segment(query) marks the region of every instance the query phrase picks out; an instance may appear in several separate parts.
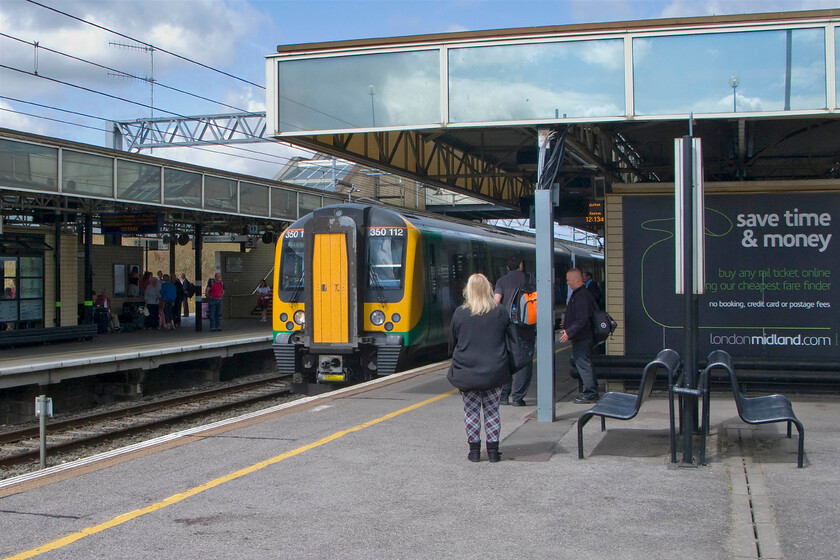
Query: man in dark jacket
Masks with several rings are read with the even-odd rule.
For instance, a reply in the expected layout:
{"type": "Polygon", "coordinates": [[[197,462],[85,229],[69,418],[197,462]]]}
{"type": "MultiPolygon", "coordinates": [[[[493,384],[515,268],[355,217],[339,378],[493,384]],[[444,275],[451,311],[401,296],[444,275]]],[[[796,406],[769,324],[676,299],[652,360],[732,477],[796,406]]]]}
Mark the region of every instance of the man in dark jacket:
{"type": "MultiPolygon", "coordinates": [[[[521,258],[515,256],[508,259],[508,273],[496,282],[494,293],[495,302],[507,310],[510,310],[512,302],[519,290],[528,284],[528,279],[523,270],[523,262],[521,258]]],[[[512,406],[526,406],[524,398],[528,392],[533,373],[532,363],[530,360],[526,366],[514,373],[515,381],[509,381],[502,387],[502,391],[500,404],[507,405],[509,395],[512,406]]],[[[516,330],[520,340],[520,346],[528,355],[533,356],[535,343],[535,329],[530,326],[517,326],[516,330]]]]}
{"type": "Polygon", "coordinates": [[[572,353],[576,367],[584,386],[584,390],[573,402],[580,404],[584,404],[597,402],[599,398],[597,386],[597,380],[594,373],[590,356],[593,344],[593,337],[591,323],[591,318],[595,312],[596,304],[591,292],[585,286],[580,269],[573,268],[566,272],[567,284],[572,291],[568,301],[559,342],[572,341],[572,353]]]}

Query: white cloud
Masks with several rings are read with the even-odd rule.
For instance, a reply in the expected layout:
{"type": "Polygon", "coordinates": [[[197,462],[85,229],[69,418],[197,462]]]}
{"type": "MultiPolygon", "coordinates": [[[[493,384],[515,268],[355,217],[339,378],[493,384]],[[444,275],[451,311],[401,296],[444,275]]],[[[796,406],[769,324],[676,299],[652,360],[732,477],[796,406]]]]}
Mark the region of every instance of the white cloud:
{"type": "Polygon", "coordinates": [[[661,12],[661,17],[667,18],[676,17],[754,13],[763,13],[787,11],[812,10],[837,7],[837,0],[736,0],[716,1],[674,0],[667,5],[661,12]]]}
{"type": "Polygon", "coordinates": [[[28,112],[25,105],[11,105],[4,100],[0,100],[0,127],[16,130],[24,131],[36,134],[44,134],[46,127],[43,123],[44,122],[18,113],[22,112],[28,112]]]}

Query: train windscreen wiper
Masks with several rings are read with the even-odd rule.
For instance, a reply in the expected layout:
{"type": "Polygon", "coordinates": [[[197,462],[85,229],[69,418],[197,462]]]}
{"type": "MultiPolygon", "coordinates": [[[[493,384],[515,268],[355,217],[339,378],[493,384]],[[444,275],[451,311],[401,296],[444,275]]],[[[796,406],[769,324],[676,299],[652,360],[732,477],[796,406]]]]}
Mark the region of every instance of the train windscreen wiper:
{"type": "Polygon", "coordinates": [[[299,297],[303,290],[304,284],[304,273],[302,270],[300,277],[297,279],[294,290],[290,298],[290,303],[297,303],[299,297]]]}
{"type": "Polygon", "coordinates": [[[377,293],[379,302],[384,305],[388,301],[384,293],[384,289],[379,281],[378,276],[372,264],[369,267],[369,274],[371,282],[377,293]]]}

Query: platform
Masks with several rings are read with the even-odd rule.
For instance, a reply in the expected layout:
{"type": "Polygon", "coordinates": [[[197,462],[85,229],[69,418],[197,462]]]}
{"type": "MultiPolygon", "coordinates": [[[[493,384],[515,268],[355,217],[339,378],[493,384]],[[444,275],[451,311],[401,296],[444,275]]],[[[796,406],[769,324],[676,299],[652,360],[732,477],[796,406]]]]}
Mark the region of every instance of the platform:
{"type": "Polygon", "coordinates": [[[836,527],[840,525],[838,464],[840,437],[834,425],[840,403],[836,396],[793,398],[795,411],[806,427],[806,469],[796,469],[796,440],[785,439],[782,425],[748,426],[739,421],[730,394],[716,393],[712,400],[712,435],[708,448],[709,466],[679,469],[668,461],[667,398],[657,391],[635,421],[609,422],[603,435],[594,421],[585,427],[586,459],[577,460],[574,422],[587,406],[571,404],[575,383],[559,375],[556,423],[536,423],[533,390],[526,407],[502,407],[502,462],[468,462],[461,400],[445,379],[446,368],[436,364],[345,390],[279,406],[237,422],[227,421],[132,447],[133,452],[110,453],[107,458],[49,468],[48,475],[0,482],[0,556],[10,558],[235,559],[270,558],[321,559],[419,558],[720,559],[745,558],[827,559],[836,557],[836,527]]]}
{"type": "Polygon", "coordinates": [[[229,357],[236,354],[271,349],[272,332],[270,323],[261,323],[258,318],[224,319],[222,332],[195,331],[195,317],[184,317],[180,328],[173,330],[159,329],[97,335],[93,340],[24,346],[3,350],[0,360],[0,389],[34,384],[47,385],[68,379],[135,369],[153,369],[165,364],[215,357],[229,357]]]}

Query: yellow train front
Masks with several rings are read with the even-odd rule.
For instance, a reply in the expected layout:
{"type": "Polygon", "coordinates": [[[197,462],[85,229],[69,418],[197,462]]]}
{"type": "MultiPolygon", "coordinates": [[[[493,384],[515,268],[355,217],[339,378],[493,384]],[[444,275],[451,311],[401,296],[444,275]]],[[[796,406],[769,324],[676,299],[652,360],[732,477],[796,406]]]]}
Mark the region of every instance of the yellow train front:
{"type": "MultiPolygon", "coordinates": [[[[276,250],[273,311],[274,349],[279,371],[293,375],[294,389],[303,393],[329,389],[332,385],[355,383],[396,372],[400,365],[445,358],[451,315],[463,301],[462,292],[469,276],[477,271],[486,275],[493,284],[506,273],[509,257],[523,259],[527,271],[535,270],[534,236],[475,223],[443,219],[414,212],[397,212],[382,207],[349,203],[321,208],[293,223],[284,233],[276,250]]],[[[603,258],[592,254],[590,248],[577,248],[555,243],[554,258],[557,302],[565,302],[565,271],[574,265],[591,270],[599,282],[603,279],[603,258]]]]}
{"type": "Polygon", "coordinates": [[[424,288],[421,270],[417,266],[421,241],[418,230],[396,213],[382,208],[355,204],[343,204],[319,209],[295,222],[284,233],[278,246],[275,267],[273,312],[274,350],[280,372],[294,374],[294,384],[343,384],[368,380],[375,376],[393,373],[411,342],[412,330],[417,328],[422,313],[424,288]]]}

